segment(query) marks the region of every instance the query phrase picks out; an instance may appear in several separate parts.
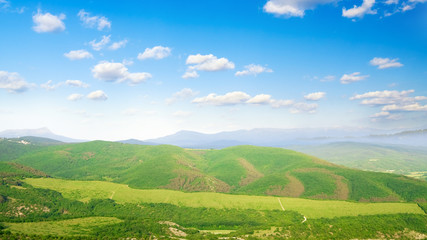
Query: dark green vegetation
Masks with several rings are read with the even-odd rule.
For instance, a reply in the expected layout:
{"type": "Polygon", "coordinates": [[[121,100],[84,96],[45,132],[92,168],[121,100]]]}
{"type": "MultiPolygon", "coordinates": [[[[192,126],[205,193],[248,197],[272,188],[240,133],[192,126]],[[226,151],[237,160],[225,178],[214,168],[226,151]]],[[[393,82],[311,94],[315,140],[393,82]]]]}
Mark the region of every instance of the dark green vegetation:
{"type": "Polygon", "coordinates": [[[427,180],[427,149],[424,147],[416,147],[400,145],[383,145],[363,143],[347,142],[343,142],[341,143],[333,143],[318,145],[295,146],[289,147],[292,149],[322,158],[333,163],[364,170],[368,170],[382,172],[390,172],[421,178],[427,180]]]}
{"type": "MultiPolygon", "coordinates": [[[[326,219],[309,219],[301,224],[303,217],[294,211],[218,209],[179,207],[168,204],[118,204],[109,199],[99,200],[92,200],[85,203],[64,198],[57,192],[50,190],[34,188],[22,182],[16,177],[0,185],[0,194],[2,198],[0,205],[0,222],[8,222],[3,226],[8,226],[12,223],[22,223],[21,227],[11,233],[8,227],[0,233],[1,239],[17,239],[29,236],[33,239],[54,239],[56,235],[29,235],[21,232],[38,232],[38,229],[33,229],[24,222],[43,222],[48,221],[59,224],[63,220],[71,219],[75,222],[81,221],[82,234],[61,235],[61,230],[66,233],[63,224],[59,230],[53,227],[51,232],[59,232],[62,239],[88,239],[103,238],[107,239],[128,238],[147,238],[155,236],[159,238],[183,237],[189,239],[219,239],[213,234],[198,232],[203,229],[222,230],[220,229],[235,230],[225,236],[242,236],[249,239],[270,238],[280,238],[305,239],[309,236],[313,239],[374,238],[396,236],[400,236],[404,239],[411,239],[415,236],[426,236],[427,217],[423,215],[404,214],[345,217],[326,219]],[[83,225],[87,217],[114,217],[121,220],[120,222],[99,226],[90,227],[83,225]],[[272,228],[276,228],[276,231],[267,231],[272,228]]],[[[79,225],[74,225],[75,228],[79,229],[79,225]]]]}
{"type": "Polygon", "coordinates": [[[311,156],[285,149],[248,146],[242,146],[232,147],[220,150],[189,150],[169,145],[149,146],[135,145],[98,141],[85,143],[50,146],[38,151],[27,154],[18,158],[14,162],[40,170],[53,177],[80,180],[101,180],[127,184],[131,187],[144,189],[157,188],[163,188],[187,191],[208,191],[258,195],[268,195],[302,197],[318,199],[333,199],[363,201],[424,201],[427,197],[427,182],[396,175],[361,171],[338,166],[311,156]]]}
{"type": "Polygon", "coordinates": [[[238,194],[286,196],[320,199],[330,199],[379,202],[386,201],[416,202],[426,212],[427,182],[393,174],[366,172],[335,165],[308,155],[285,149],[247,146],[232,147],[221,150],[190,150],[168,145],[146,146],[98,141],[75,144],[50,144],[42,145],[4,142],[0,144],[8,144],[4,153],[0,150],[0,174],[2,178],[0,189],[0,239],[111,239],[136,238],[141,239],[154,238],[217,239],[221,237],[241,237],[245,239],[274,238],[308,239],[395,238],[406,239],[427,238],[427,216],[420,214],[398,214],[308,219],[304,221],[304,216],[294,211],[243,209],[221,209],[180,206],[162,203],[118,203],[110,199],[95,199],[85,202],[65,198],[57,191],[35,188],[21,180],[26,177],[51,177],[80,180],[99,180],[127,184],[131,187],[143,189],[164,188],[186,191],[208,191],[238,194]],[[217,235],[199,230],[233,230],[217,235]],[[43,226],[49,226],[53,231],[47,235],[42,231],[43,226]],[[103,219],[104,224],[92,224],[103,219]]]}

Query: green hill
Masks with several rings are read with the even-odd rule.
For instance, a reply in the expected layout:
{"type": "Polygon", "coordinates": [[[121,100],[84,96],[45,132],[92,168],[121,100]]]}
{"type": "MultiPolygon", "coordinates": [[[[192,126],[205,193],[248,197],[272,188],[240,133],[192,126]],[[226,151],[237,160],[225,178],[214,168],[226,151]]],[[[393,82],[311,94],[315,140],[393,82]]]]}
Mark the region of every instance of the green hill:
{"type": "Polygon", "coordinates": [[[191,150],[169,145],[150,146],[134,145],[100,141],[86,143],[70,144],[48,147],[21,157],[16,162],[42,171],[54,177],[78,180],[100,180],[126,184],[134,188],[146,189],[161,188],[188,191],[206,191],[258,195],[268,195],[298,197],[317,199],[328,199],[366,201],[414,201],[427,199],[427,182],[398,175],[362,171],[335,165],[308,155],[289,150],[278,148],[243,146],[232,147],[220,150],[191,150]]]}
{"type": "Polygon", "coordinates": [[[62,142],[46,138],[27,136],[29,137],[11,138],[0,138],[0,161],[8,161],[16,159],[25,154],[39,150],[47,146],[58,145],[63,144],[62,142]]]}
{"type": "Polygon", "coordinates": [[[383,145],[363,143],[345,142],[340,143],[333,143],[318,145],[296,146],[290,147],[291,149],[313,155],[334,163],[350,167],[366,170],[382,172],[389,172],[427,179],[427,150],[423,147],[416,147],[400,145],[383,145]]]}

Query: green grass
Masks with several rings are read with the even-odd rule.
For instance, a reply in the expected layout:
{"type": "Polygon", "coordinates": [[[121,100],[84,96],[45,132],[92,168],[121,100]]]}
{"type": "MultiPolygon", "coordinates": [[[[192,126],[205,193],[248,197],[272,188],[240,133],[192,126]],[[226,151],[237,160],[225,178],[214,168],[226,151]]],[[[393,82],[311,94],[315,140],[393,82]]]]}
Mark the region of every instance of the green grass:
{"type": "Polygon", "coordinates": [[[358,201],[412,201],[427,200],[427,182],[402,177],[398,175],[366,172],[335,165],[308,155],[290,150],[278,148],[247,146],[239,146],[218,150],[195,151],[167,145],[147,146],[100,141],[46,147],[41,150],[23,155],[16,162],[40,170],[53,177],[74,180],[109,181],[128,185],[133,188],[144,189],[170,189],[191,192],[225,192],[237,194],[270,195],[290,196],[285,192],[280,190],[285,188],[289,181],[287,174],[296,177],[304,186],[304,191],[301,196],[305,197],[335,199],[336,179],[342,179],[341,183],[349,190],[343,199],[358,201]]]}
{"type": "MultiPolygon", "coordinates": [[[[178,191],[168,190],[148,190],[132,189],[125,185],[98,181],[75,181],[47,178],[28,178],[25,182],[36,187],[51,189],[60,192],[64,197],[84,201],[88,201],[91,199],[105,199],[113,196],[112,199],[119,203],[170,203],[178,206],[193,207],[199,207],[223,209],[245,209],[268,210],[280,210],[281,208],[277,197],[263,196],[234,195],[228,194],[199,192],[197,193],[186,193],[178,191]]],[[[314,200],[295,198],[280,198],[285,209],[299,212],[308,218],[319,218],[323,217],[330,218],[344,216],[370,215],[381,214],[408,213],[424,214],[423,210],[414,203],[360,203],[343,201],[323,200],[314,200]]]]}
{"type": "Polygon", "coordinates": [[[20,223],[5,223],[5,226],[13,233],[20,233],[30,235],[46,235],[63,236],[90,235],[94,227],[99,227],[123,222],[124,221],[114,217],[88,217],[86,218],[80,218],[67,220],[55,221],[34,222],[20,223]]]}

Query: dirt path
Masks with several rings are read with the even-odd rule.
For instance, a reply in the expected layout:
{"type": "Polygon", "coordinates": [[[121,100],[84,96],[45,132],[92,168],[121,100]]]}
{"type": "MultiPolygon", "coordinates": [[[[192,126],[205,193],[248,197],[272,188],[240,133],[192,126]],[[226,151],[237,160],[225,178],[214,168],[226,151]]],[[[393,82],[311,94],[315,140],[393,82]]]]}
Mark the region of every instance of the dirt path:
{"type": "Polygon", "coordinates": [[[111,197],[110,195],[110,199],[113,199],[113,197],[115,193],[115,191],[113,191],[111,197]]]}
{"type": "Polygon", "coordinates": [[[285,208],[284,208],[280,199],[281,198],[277,198],[280,205],[283,211],[285,211],[285,208]]]}

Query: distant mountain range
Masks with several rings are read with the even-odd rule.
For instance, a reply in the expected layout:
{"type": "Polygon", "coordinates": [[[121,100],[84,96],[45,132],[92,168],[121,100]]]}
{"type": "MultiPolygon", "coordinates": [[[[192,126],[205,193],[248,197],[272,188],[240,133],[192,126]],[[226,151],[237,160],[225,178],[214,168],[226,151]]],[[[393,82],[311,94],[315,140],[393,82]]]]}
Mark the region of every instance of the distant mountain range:
{"type": "MultiPolygon", "coordinates": [[[[174,134],[158,138],[145,140],[131,139],[116,141],[127,144],[150,145],[168,144],[186,148],[207,149],[218,149],[232,146],[243,145],[268,146],[271,147],[285,147],[295,145],[311,145],[324,144],[338,142],[353,142],[383,144],[395,144],[417,146],[427,146],[427,129],[399,131],[371,129],[372,128],[310,128],[288,129],[262,128],[248,130],[241,130],[208,134],[192,131],[180,131],[174,134]]],[[[58,141],[70,143],[77,142],[85,142],[85,140],[74,139],[54,134],[46,128],[34,129],[8,130],[0,132],[0,137],[7,138],[17,138],[25,136],[31,136],[54,139],[58,141]]]]}
{"type": "Polygon", "coordinates": [[[372,129],[345,128],[305,129],[263,129],[259,129],[231,131],[232,132],[223,132],[212,134],[206,134],[190,131],[181,131],[171,135],[155,139],[149,139],[147,142],[162,144],[169,144],[189,148],[197,148],[201,149],[212,148],[222,148],[231,146],[244,145],[269,146],[274,147],[284,147],[292,145],[306,145],[321,144],[337,142],[356,142],[409,145],[416,146],[427,146],[427,129],[421,130],[399,132],[395,132],[372,129]]]}
{"type": "Polygon", "coordinates": [[[67,137],[59,135],[57,135],[52,132],[47,128],[40,128],[38,129],[19,129],[7,130],[0,132],[0,137],[3,138],[17,138],[31,136],[36,137],[47,138],[63,142],[71,143],[76,142],[84,142],[87,140],[80,140],[67,137]]]}

